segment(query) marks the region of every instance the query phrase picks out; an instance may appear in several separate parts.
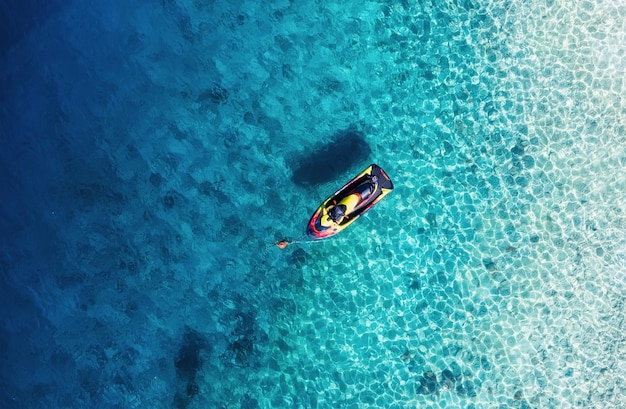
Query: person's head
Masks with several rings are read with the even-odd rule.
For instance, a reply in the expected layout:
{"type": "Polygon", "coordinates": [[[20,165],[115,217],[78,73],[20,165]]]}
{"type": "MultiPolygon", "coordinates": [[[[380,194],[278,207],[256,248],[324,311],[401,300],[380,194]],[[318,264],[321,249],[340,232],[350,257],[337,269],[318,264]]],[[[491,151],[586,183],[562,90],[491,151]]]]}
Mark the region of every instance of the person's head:
{"type": "Polygon", "coordinates": [[[328,212],[329,216],[335,223],[339,222],[345,215],[344,211],[345,210],[341,209],[342,205],[336,205],[332,207],[331,207],[328,212]]]}

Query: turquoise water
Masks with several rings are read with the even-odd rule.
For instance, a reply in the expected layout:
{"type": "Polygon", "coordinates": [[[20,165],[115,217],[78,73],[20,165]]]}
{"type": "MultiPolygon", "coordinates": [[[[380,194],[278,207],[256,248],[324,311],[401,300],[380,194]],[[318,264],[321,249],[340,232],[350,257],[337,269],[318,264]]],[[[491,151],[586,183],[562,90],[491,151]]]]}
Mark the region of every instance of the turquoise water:
{"type": "Polygon", "coordinates": [[[42,7],[34,1],[0,6],[3,28],[0,103],[1,258],[0,405],[4,408],[518,408],[622,408],[625,397],[626,183],[626,7],[607,1],[538,1],[358,2],[246,2],[165,0],[136,2],[70,2],[42,7]],[[373,161],[384,167],[397,188],[344,233],[323,242],[294,244],[281,251],[271,243],[303,234],[309,216],[322,200],[373,161]]]}

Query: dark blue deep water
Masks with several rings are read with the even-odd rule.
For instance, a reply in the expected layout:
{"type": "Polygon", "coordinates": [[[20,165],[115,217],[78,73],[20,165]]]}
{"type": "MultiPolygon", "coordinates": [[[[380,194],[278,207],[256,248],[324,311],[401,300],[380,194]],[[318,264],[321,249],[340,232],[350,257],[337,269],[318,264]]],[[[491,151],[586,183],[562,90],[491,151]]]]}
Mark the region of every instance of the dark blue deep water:
{"type": "Polygon", "coordinates": [[[356,408],[461,407],[472,408],[619,407],[626,375],[623,310],[626,263],[626,225],[623,202],[624,135],[624,54],[613,37],[626,17],[626,9],[601,1],[581,5],[467,0],[433,1],[233,1],[209,0],[73,1],[9,0],[0,5],[0,409],[121,408],[356,408]],[[389,172],[397,189],[349,229],[330,240],[293,244],[283,251],[271,245],[282,238],[298,239],[319,202],[373,161],[389,172]]]}

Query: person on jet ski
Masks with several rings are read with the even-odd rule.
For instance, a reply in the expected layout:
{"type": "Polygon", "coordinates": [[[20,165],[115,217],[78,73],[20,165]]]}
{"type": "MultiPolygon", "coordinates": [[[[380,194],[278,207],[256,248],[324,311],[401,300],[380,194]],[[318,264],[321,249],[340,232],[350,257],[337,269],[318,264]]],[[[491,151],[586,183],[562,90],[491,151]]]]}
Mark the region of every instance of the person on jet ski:
{"type": "Polygon", "coordinates": [[[367,182],[363,183],[355,189],[354,193],[359,195],[359,203],[355,208],[361,207],[362,204],[365,203],[376,190],[377,186],[378,178],[376,175],[372,175],[367,178],[367,182]]]}
{"type": "Polygon", "coordinates": [[[337,205],[335,205],[331,207],[328,211],[329,218],[334,222],[338,224],[342,221],[345,216],[345,214],[346,206],[341,204],[337,205]]]}
{"type": "Polygon", "coordinates": [[[376,175],[372,175],[367,181],[356,188],[353,193],[349,195],[339,203],[332,206],[328,209],[328,218],[337,224],[341,223],[343,219],[363,205],[376,190],[378,179],[376,175]]]}

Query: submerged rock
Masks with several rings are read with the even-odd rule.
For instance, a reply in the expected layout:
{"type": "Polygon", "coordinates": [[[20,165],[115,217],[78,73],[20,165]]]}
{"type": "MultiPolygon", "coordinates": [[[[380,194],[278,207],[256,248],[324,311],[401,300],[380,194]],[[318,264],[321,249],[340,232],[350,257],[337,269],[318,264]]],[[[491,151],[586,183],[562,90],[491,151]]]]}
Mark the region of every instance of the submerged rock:
{"type": "Polygon", "coordinates": [[[441,377],[441,387],[442,389],[451,390],[455,388],[456,378],[450,369],[446,369],[442,372],[441,377]]]}
{"type": "Polygon", "coordinates": [[[420,380],[420,385],[418,388],[418,393],[423,394],[433,394],[437,392],[438,388],[437,381],[437,377],[435,373],[431,371],[425,372],[420,380]]]}

